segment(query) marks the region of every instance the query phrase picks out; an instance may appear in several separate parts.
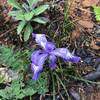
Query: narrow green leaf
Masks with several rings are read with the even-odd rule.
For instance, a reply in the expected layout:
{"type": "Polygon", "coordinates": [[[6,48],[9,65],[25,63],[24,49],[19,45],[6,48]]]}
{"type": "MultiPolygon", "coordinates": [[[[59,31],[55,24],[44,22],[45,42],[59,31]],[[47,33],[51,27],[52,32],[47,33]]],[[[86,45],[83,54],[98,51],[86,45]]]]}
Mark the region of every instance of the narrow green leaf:
{"type": "Polygon", "coordinates": [[[43,5],[41,6],[40,6],[37,8],[33,10],[34,15],[36,16],[42,13],[49,8],[49,5],[43,5]]]}
{"type": "Polygon", "coordinates": [[[24,15],[22,14],[18,15],[14,18],[17,20],[25,21],[24,15]]]}
{"type": "Polygon", "coordinates": [[[32,34],[33,29],[31,25],[29,24],[31,23],[28,23],[25,28],[24,33],[24,41],[27,41],[29,39],[31,32],[32,34]]]}
{"type": "Polygon", "coordinates": [[[16,1],[18,0],[8,0],[8,4],[9,4],[18,9],[21,9],[21,5],[16,1]]]}
{"type": "Polygon", "coordinates": [[[33,12],[28,12],[24,14],[24,15],[26,21],[30,21],[32,18],[34,14],[33,12]]]}
{"type": "Polygon", "coordinates": [[[23,13],[22,11],[17,10],[15,11],[11,11],[7,14],[10,16],[15,16],[19,15],[23,13]]]}
{"type": "Polygon", "coordinates": [[[38,4],[36,3],[40,0],[27,0],[28,3],[31,9],[33,8],[31,7],[35,4],[38,4]]]}
{"type": "Polygon", "coordinates": [[[17,27],[17,34],[20,34],[26,24],[26,22],[25,21],[21,21],[17,27]]]}
{"type": "Polygon", "coordinates": [[[38,18],[34,18],[33,21],[34,21],[41,24],[45,24],[50,20],[48,18],[42,17],[36,17],[38,18]]]}
{"type": "Polygon", "coordinates": [[[14,11],[11,11],[7,14],[10,16],[15,17],[16,20],[20,20],[24,21],[25,20],[23,12],[24,11],[18,10],[14,11]]]}
{"type": "Polygon", "coordinates": [[[3,83],[4,81],[4,76],[0,75],[0,83],[3,83]]]}

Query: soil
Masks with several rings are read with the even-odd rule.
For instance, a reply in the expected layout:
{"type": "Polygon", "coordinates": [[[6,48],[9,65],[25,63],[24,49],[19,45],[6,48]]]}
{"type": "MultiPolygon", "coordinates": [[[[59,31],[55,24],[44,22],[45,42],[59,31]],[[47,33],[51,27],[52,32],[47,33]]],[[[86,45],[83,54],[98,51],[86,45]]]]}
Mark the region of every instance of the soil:
{"type": "MultiPolygon", "coordinates": [[[[70,14],[72,19],[75,24],[76,29],[72,32],[71,37],[72,44],[74,40],[75,43],[76,42],[77,49],[78,48],[81,48],[82,49],[80,53],[81,53],[81,57],[84,59],[82,59],[85,63],[83,68],[81,65],[83,73],[86,75],[89,75],[86,77],[90,78],[90,74],[88,73],[93,73],[92,77],[92,79],[94,75],[95,76],[93,72],[94,66],[96,62],[96,59],[100,58],[100,46],[97,45],[98,41],[100,44],[100,36],[98,36],[98,31],[97,33],[98,29],[97,28],[100,24],[99,22],[96,22],[94,15],[92,6],[95,5],[99,6],[100,5],[100,1],[98,0],[71,0],[73,1],[70,8],[70,14]],[[80,40],[83,40],[81,44],[78,44],[80,40]],[[82,52],[84,53],[82,56],[82,52]],[[89,56],[90,54],[90,58],[89,56]]],[[[81,87],[82,88],[78,88],[78,90],[81,96],[81,100],[100,100],[100,93],[99,89],[100,87],[99,85],[95,86],[90,86],[85,88],[85,89],[81,87]]],[[[81,49],[77,50],[79,51],[81,49]]],[[[82,72],[81,73],[82,75],[82,72]]],[[[100,80],[100,77],[99,78],[100,80]]]]}

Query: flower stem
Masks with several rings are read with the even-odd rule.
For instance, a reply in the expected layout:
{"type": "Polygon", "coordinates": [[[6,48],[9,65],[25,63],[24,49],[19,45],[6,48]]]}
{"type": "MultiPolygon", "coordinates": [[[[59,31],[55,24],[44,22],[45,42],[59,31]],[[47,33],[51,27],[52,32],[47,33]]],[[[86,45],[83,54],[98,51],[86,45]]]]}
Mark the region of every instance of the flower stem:
{"type": "Polygon", "coordinates": [[[32,100],[32,97],[30,95],[30,100],[32,100]]]}
{"type": "Polygon", "coordinates": [[[61,84],[65,91],[67,96],[68,96],[68,100],[70,100],[70,98],[67,90],[65,86],[59,77],[56,73],[54,73],[61,84]]]}
{"type": "Polygon", "coordinates": [[[53,87],[53,100],[55,100],[55,85],[53,73],[51,72],[52,79],[53,87]]]}

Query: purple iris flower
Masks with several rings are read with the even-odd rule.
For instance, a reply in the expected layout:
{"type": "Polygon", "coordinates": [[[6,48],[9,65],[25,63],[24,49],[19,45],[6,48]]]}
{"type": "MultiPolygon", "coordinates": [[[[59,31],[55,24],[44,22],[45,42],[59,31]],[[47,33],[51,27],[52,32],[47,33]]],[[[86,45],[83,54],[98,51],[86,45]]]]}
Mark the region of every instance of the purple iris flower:
{"type": "Polygon", "coordinates": [[[80,61],[80,57],[75,56],[71,54],[67,48],[56,48],[54,44],[54,43],[47,41],[45,34],[36,34],[32,33],[32,34],[35,39],[36,43],[38,43],[42,48],[42,49],[34,51],[31,56],[32,66],[32,70],[34,73],[33,77],[32,78],[33,80],[37,80],[38,78],[39,73],[43,70],[43,65],[48,58],[49,58],[50,62],[50,63],[49,65],[51,70],[55,69],[56,62],[57,60],[57,56],[62,58],[66,60],[67,61],[74,63],[78,63],[80,61]]]}

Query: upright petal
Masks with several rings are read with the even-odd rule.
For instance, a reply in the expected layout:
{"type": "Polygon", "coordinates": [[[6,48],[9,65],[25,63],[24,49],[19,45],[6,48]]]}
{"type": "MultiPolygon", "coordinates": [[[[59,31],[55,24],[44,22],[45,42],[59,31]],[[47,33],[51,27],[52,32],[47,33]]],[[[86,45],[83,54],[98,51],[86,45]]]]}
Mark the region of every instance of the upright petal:
{"type": "Polygon", "coordinates": [[[74,56],[73,57],[72,52],[71,54],[67,48],[59,48],[54,50],[50,53],[55,55],[58,56],[59,56],[70,62],[77,63],[80,61],[80,57],[74,56]]]}
{"type": "Polygon", "coordinates": [[[49,65],[51,69],[51,70],[55,69],[57,59],[55,55],[50,55],[49,60],[50,58],[50,64],[49,65]]]}
{"type": "Polygon", "coordinates": [[[36,34],[32,33],[32,36],[35,37],[35,41],[44,49],[45,49],[47,41],[45,34],[36,34]]]}
{"type": "Polygon", "coordinates": [[[36,64],[38,60],[38,57],[41,51],[42,50],[38,50],[34,51],[31,55],[31,59],[32,63],[36,64]]]}
{"type": "Polygon", "coordinates": [[[32,64],[31,68],[34,73],[32,78],[33,80],[37,80],[38,78],[39,73],[43,70],[43,67],[41,66],[36,66],[36,65],[32,63],[32,64]]]}

